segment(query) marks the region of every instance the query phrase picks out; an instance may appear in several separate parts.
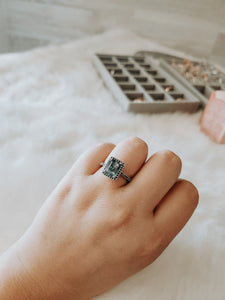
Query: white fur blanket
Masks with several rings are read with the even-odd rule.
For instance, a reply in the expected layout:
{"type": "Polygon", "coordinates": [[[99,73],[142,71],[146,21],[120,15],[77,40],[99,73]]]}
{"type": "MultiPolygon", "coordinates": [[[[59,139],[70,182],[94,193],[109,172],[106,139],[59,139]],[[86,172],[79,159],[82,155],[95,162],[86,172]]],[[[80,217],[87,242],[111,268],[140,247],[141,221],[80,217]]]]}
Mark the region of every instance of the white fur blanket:
{"type": "Polygon", "coordinates": [[[163,50],[161,46],[126,31],[113,31],[104,34],[80,40],[63,45],[50,46],[22,53],[0,55],[0,252],[2,252],[20,236],[31,222],[38,209],[60,179],[67,171],[79,155],[90,146],[101,141],[117,143],[128,136],[135,135],[145,140],[149,146],[149,154],[164,148],[169,148],[178,154],[183,160],[182,177],[192,181],[198,187],[200,194],[200,204],[187,225],[158,259],[151,265],[99,298],[103,299],[130,300],[220,300],[225,299],[225,146],[215,144],[199,130],[200,111],[194,114],[179,113],[155,115],[127,113],[123,111],[105,87],[92,64],[91,57],[94,52],[105,53],[131,54],[140,49],[163,50]]]}

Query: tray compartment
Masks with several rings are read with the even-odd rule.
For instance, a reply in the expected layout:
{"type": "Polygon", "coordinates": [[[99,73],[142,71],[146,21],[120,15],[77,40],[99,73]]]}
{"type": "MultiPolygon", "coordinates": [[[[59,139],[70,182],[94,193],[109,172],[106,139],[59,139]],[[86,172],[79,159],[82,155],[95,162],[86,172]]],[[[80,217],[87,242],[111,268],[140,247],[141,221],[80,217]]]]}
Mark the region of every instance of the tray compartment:
{"type": "Polygon", "coordinates": [[[155,70],[147,70],[147,73],[151,75],[152,76],[157,76],[158,72],[155,70]]]}
{"type": "Polygon", "coordinates": [[[168,92],[172,92],[176,90],[174,85],[170,84],[166,84],[166,85],[163,84],[161,85],[164,90],[164,91],[168,93],[168,92]]]}
{"type": "Polygon", "coordinates": [[[165,83],[166,82],[166,78],[162,77],[154,77],[154,80],[158,82],[159,83],[165,83]]]}
{"type": "Polygon", "coordinates": [[[149,81],[148,80],[148,78],[144,76],[135,76],[134,79],[135,77],[135,81],[136,80],[140,83],[149,81]]]}
{"type": "Polygon", "coordinates": [[[127,69],[131,69],[135,67],[134,64],[130,63],[126,63],[125,65],[124,63],[124,67],[127,69]]]}
{"type": "Polygon", "coordinates": [[[122,90],[125,91],[135,91],[136,89],[136,85],[134,84],[121,84],[119,85],[122,90]]]}
{"type": "Polygon", "coordinates": [[[133,58],[135,61],[136,62],[140,64],[144,64],[145,63],[145,59],[142,57],[133,57],[133,58]]]}
{"type": "Polygon", "coordinates": [[[151,83],[147,84],[142,84],[142,87],[147,91],[151,91],[156,89],[156,86],[153,84],[149,84],[151,83]]]}
{"type": "Polygon", "coordinates": [[[131,101],[134,102],[144,102],[145,100],[145,98],[144,93],[136,92],[138,93],[126,93],[127,98],[131,101]]]}
{"type": "Polygon", "coordinates": [[[170,97],[171,95],[175,101],[181,101],[185,100],[185,97],[183,93],[170,93],[170,97]]]}
{"type": "Polygon", "coordinates": [[[132,75],[140,75],[141,73],[141,71],[137,69],[127,69],[128,72],[132,75]]]}
{"type": "Polygon", "coordinates": [[[140,64],[140,66],[146,70],[147,70],[151,69],[151,65],[149,64],[140,64]]]}
{"type": "Polygon", "coordinates": [[[213,85],[210,87],[214,90],[221,90],[221,86],[217,85],[213,85]]]}
{"type": "Polygon", "coordinates": [[[165,93],[161,93],[159,92],[157,93],[149,93],[150,96],[152,96],[150,97],[154,99],[154,101],[162,101],[166,99],[165,95],[163,94],[165,93]]]}
{"type": "Polygon", "coordinates": [[[103,62],[112,62],[113,60],[111,56],[99,56],[100,60],[103,62]]]}
{"type": "Polygon", "coordinates": [[[104,64],[106,68],[118,68],[118,65],[115,63],[111,63],[105,62],[104,64]]]}
{"type": "Polygon", "coordinates": [[[203,85],[194,85],[194,86],[200,93],[204,95],[205,93],[205,86],[203,85]]]}
{"type": "Polygon", "coordinates": [[[122,63],[128,63],[129,62],[129,58],[127,57],[116,57],[117,60],[122,63]]]}
{"type": "Polygon", "coordinates": [[[129,81],[129,77],[128,76],[120,75],[122,76],[117,75],[119,76],[113,76],[114,80],[117,82],[128,82],[129,81]]]}
{"type": "Polygon", "coordinates": [[[109,73],[113,76],[114,75],[122,75],[123,74],[123,70],[122,69],[118,69],[112,68],[114,69],[108,69],[109,73]]]}

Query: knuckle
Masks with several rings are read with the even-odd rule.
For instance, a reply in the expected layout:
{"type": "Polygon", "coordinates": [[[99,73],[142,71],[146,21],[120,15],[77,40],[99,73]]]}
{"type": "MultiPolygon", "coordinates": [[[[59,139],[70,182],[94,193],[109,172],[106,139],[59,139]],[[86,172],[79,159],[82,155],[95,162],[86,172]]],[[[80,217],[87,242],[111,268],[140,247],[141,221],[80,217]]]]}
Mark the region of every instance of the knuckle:
{"type": "Polygon", "coordinates": [[[141,148],[143,151],[147,151],[148,150],[148,146],[146,142],[138,137],[136,136],[132,136],[128,138],[128,141],[132,143],[132,145],[137,146],[135,147],[141,148]]]}
{"type": "Polygon", "coordinates": [[[115,144],[107,142],[103,142],[98,144],[97,143],[97,147],[99,147],[105,150],[112,150],[115,146],[115,144]]]}
{"type": "Polygon", "coordinates": [[[122,208],[115,209],[113,214],[109,219],[110,227],[113,229],[118,229],[129,223],[129,222],[131,218],[131,212],[126,209],[122,208]]]}
{"type": "Polygon", "coordinates": [[[138,246],[137,251],[137,256],[144,258],[152,257],[152,258],[156,256],[164,247],[165,241],[165,234],[163,230],[159,229],[159,228],[155,222],[151,222],[151,226],[147,225],[148,229],[147,228],[148,235],[146,239],[146,235],[138,246]]]}
{"type": "Polygon", "coordinates": [[[60,201],[65,201],[66,198],[68,198],[71,192],[72,188],[71,184],[63,184],[60,188],[58,193],[57,195],[57,199],[60,201]]]}
{"type": "Polygon", "coordinates": [[[182,162],[179,156],[174,153],[173,151],[166,149],[167,150],[163,150],[159,152],[159,154],[163,160],[167,163],[170,163],[176,165],[180,170],[182,166],[182,162]]]}
{"type": "Polygon", "coordinates": [[[197,189],[194,184],[193,184],[189,181],[185,180],[181,180],[181,183],[180,183],[184,189],[185,189],[187,193],[190,198],[190,199],[193,203],[194,206],[197,206],[199,201],[199,194],[197,189]]]}
{"type": "Polygon", "coordinates": [[[152,240],[148,239],[138,247],[138,256],[144,258],[149,258],[154,259],[158,256],[157,254],[162,251],[162,250],[164,247],[164,239],[162,235],[156,235],[151,238],[151,239],[152,240]]]}

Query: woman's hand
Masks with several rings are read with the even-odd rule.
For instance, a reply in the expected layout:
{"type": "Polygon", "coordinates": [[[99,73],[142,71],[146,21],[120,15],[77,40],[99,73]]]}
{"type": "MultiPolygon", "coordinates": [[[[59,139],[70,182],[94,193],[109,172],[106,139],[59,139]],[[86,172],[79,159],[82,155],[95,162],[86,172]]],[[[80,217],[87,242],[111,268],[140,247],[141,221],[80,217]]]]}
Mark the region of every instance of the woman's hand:
{"type": "Polygon", "coordinates": [[[132,137],[123,141],[116,146],[109,143],[98,145],[82,154],[68,173],[62,180],[41,208],[31,226],[18,242],[3,257],[0,266],[0,299],[18,299],[21,294],[23,299],[60,299],[89,299],[108,290],[123,280],[152,263],[161,253],[183,227],[192,214],[198,203],[198,193],[196,189],[190,182],[178,179],[181,169],[181,159],[172,152],[167,150],[156,153],[146,161],[148,150],[147,144],[142,140],[136,137],[132,137]],[[126,163],[123,172],[133,179],[128,185],[122,176],[114,181],[103,174],[100,163],[112,155],[126,163]],[[2,294],[8,297],[1,298],[2,294]]]}

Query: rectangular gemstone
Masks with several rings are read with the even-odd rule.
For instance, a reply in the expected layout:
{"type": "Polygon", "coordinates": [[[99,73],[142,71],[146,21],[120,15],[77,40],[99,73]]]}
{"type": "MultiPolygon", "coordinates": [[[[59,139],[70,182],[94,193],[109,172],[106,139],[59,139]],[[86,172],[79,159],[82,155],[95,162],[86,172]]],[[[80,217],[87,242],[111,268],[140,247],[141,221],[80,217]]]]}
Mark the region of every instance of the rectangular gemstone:
{"type": "Polygon", "coordinates": [[[117,159],[113,157],[109,159],[109,160],[105,166],[103,173],[107,176],[113,179],[116,179],[120,174],[124,166],[124,163],[117,159]]]}

